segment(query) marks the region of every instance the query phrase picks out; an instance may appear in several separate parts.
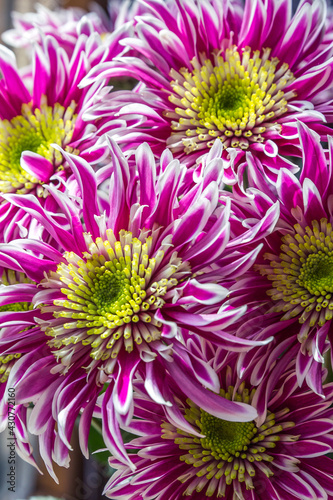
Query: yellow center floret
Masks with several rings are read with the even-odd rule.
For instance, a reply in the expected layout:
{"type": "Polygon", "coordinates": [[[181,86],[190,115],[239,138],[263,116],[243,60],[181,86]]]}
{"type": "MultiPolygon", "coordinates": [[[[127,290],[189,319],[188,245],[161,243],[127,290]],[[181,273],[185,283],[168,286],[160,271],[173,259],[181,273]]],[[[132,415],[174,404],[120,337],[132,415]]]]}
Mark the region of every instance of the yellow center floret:
{"type": "Polygon", "coordinates": [[[169,96],[170,102],[176,106],[174,112],[165,112],[166,116],[172,120],[171,125],[173,132],[168,141],[169,147],[175,151],[183,150],[187,153],[211,147],[216,137],[221,139],[224,148],[230,147],[246,149],[254,142],[264,142],[266,136],[270,131],[281,132],[281,127],[276,121],[278,117],[287,112],[287,101],[295,96],[295,92],[289,91],[285,93],[284,89],[295,80],[286,63],[280,66],[278,58],[269,59],[271,48],[253,52],[248,47],[239,52],[234,46],[221,53],[213,54],[213,60],[204,60],[201,64],[196,57],[191,62],[194,70],[181,69],[179,73],[172,69],[170,74],[173,79],[171,83],[174,93],[169,96]]]}
{"type": "Polygon", "coordinates": [[[0,120],[0,193],[15,192],[22,194],[30,191],[37,185],[41,185],[42,181],[23,169],[20,164],[21,154],[25,151],[30,151],[41,155],[52,163],[55,172],[63,162],[62,154],[50,145],[54,143],[71,152],[70,148],[66,147],[72,139],[76,118],[74,112],[76,105],[73,101],[67,109],[57,103],[53,107],[49,106],[45,102],[38,108],[33,108],[31,104],[23,104],[21,114],[9,120],[0,120]]]}
{"type": "MultiPolygon", "coordinates": [[[[257,266],[262,275],[266,275],[272,282],[273,288],[266,293],[277,303],[273,306],[273,311],[285,313],[281,319],[286,320],[298,316],[300,324],[308,324],[308,330],[315,325],[322,326],[333,317],[333,238],[332,225],[324,218],[319,221],[312,221],[312,226],[303,228],[298,224],[294,225],[295,233],[285,235],[282,239],[281,251],[280,255],[266,254],[265,257],[270,260],[270,265],[257,266]]],[[[306,335],[306,329],[303,328],[303,335],[306,335]]]]}
{"type": "MultiPolygon", "coordinates": [[[[252,478],[255,477],[257,468],[269,477],[274,475],[273,468],[270,464],[274,459],[269,450],[276,447],[276,443],[280,440],[279,432],[293,428],[295,423],[285,421],[277,425],[276,420],[288,413],[288,409],[282,410],[275,414],[268,411],[265,422],[261,425],[257,426],[255,422],[232,422],[220,419],[205,412],[188,398],[184,417],[198,433],[205,437],[200,438],[175,427],[169,423],[162,423],[162,438],[173,440],[180,450],[185,450],[185,454],[180,455],[180,460],[191,466],[183,475],[177,478],[182,482],[189,484],[183,494],[185,496],[190,496],[195,492],[204,492],[204,496],[220,498],[226,496],[226,488],[235,480],[245,483],[247,489],[254,489],[252,478]],[[201,478],[200,482],[195,478],[201,478]]],[[[255,393],[255,388],[250,392],[243,382],[236,391],[234,387],[230,386],[227,391],[221,390],[220,395],[227,399],[250,404],[255,393]]],[[[295,436],[284,434],[284,440],[293,441],[297,439],[295,436]]]]}
{"type": "Polygon", "coordinates": [[[53,316],[58,319],[55,326],[46,327],[46,334],[54,337],[50,344],[60,350],[56,352],[57,357],[65,357],[67,352],[66,347],[79,342],[90,347],[90,356],[96,360],[115,359],[122,347],[129,353],[135,346],[146,345],[160,338],[162,325],[155,317],[155,311],[163,306],[169,290],[177,285],[179,277],[186,268],[174,252],[160,270],[166,249],[153,250],[153,237],[149,236],[141,239],[132,237],[132,233],[120,230],[120,237],[117,241],[112,230],[106,230],[107,238],[104,242],[100,237],[89,243],[89,250],[81,257],[72,252],[64,254],[67,262],[59,265],[56,273],[51,273],[52,283],[58,282],[64,298],[55,300],[53,316]]]}

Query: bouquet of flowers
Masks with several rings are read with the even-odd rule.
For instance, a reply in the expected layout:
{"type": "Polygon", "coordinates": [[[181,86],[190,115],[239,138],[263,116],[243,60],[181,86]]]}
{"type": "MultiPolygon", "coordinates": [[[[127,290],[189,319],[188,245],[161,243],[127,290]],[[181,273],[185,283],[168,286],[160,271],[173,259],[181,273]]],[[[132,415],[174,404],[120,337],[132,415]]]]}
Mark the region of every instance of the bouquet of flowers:
{"type": "Polygon", "coordinates": [[[37,467],[29,435],[36,435],[40,454],[50,475],[56,479],[53,464],[68,467],[71,435],[78,420],[81,452],[88,457],[88,435],[93,422],[99,423],[111,467],[116,470],[105,487],[105,497],[122,500],[163,500],[194,499],[258,500],[333,499],[333,385],[330,380],[333,333],[333,103],[333,16],[324,0],[302,0],[293,14],[291,0],[135,0],[133,4],[110,2],[108,16],[98,9],[85,15],[75,9],[51,12],[41,7],[33,14],[14,16],[14,28],[4,35],[5,42],[25,47],[31,57],[29,67],[18,69],[13,51],[0,46],[0,360],[0,430],[9,428],[21,457],[37,467]]]}

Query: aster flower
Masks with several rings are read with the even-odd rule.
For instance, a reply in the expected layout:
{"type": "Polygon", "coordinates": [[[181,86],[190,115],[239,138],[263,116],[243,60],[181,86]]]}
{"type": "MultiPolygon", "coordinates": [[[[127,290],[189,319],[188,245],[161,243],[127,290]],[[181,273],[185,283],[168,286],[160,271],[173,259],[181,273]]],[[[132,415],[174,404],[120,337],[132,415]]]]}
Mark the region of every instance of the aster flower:
{"type": "MultiPolygon", "coordinates": [[[[304,387],[299,388],[293,364],[280,377],[271,372],[268,401],[263,417],[249,422],[231,422],[216,417],[205,411],[175,388],[178,414],[175,420],[163,408],[150,401],[141,381],[135,382],[135,419],[127,429],[139,436],[125,446],[134,453],[131,457],[137,468],[134,472],[114,458],[109,459],[110,466],[117,470],[106,486],[104,493],[108,498],[134,500],[145,498],[160,500],[174,500],[188,497],[198,500],[213,498],[264,500],[268,498],[276,500],[317,499],[326,500],[333,497],[333,461],[324,455],[333,451],[333,384],[324,385],[325,400],[304,387]]],[[[256,407],[258,401],[256,389],[246,375],[241,379],[237,378],[235,362],[218,350],[211,360],[221,383],[220,397],[230,400],[246,402],[256,407]]],[[[211,348],[204,347],[211,354],[211,348]]]]}
{"type": "MultiPolygon", "coordinates": [[[[82,194],[82,205],[75,203],[68,194],[56,190],[50,185],[45,187],[61,208],[62,216],[59,224],[57,216],[43,209],[39,201],[31,195],[8,194],[4,197],[14,205],[34,216],[56,242],[56,249],[42,241],[20,239],[0,247],[0,263],[7,266],[10,261],[36,284],[19,286],[8,301],[5,290],[0,288],[5,303],[29,300],[40,312],[33,331],[46,354],[40,359],[31,352],[18,359],[10,373],[9,382],[15,388],[17,401],[21,404],[32,402],[36,405],[29,426],[30,431],[40,435],[49,468],[52,454],[62,463],[66,458],[65,450],[59,458],[53,448],[55,423],[58,429],[57,438],[68,447],[76,416],[82,408],[80,431],[82,449],[87,455],[87,442],[91,418],[98,396],[102,409],[104,442],[116,457],[128,464],[117,421],[130,421],[133,412],[132,379],[139,372],[151,397],[159,404],[171,405],[162,395],[166,370],[179,380],[188,396],[213,414],[227,419],[244,421],[252,419],[254,410],[249,406],[220,399],[215,393],[219,391],[219,383],[211,366],[185,350],[184,339],[187,334],[206,338],[235,352],[247,351],[258,343],[224,334],[224,328],[244,314],[245,308],[234,309],[222,303],[229,291],[222,286],[225,269],[210,265],[222,255],[229,239],[228,204],[224,207],[219,203],[218,194],[222,172],[220,156],[222,145],[218,142],[195,172],[195,180],[184,180],[187,170],[166,150],[157,166],[148,145],[141,145],[136,154],[136,161],[126,161],[115,143],[111,149],[112,165],[104,167],[95,174],[87,162],[78,156],[63,153],[72,169],[82,194]],[[98,206],[97,185],[110,177],[109,205],[101,211],[98,206]]],[[[260,238],[273,229],[278,216],[277,207],[273,207],[251,234],[252,239],[260,238]]],[[[242,235],[238,242],[239,256],[233,259],[235,268],[251,266],[254,252],[240,252],[245,239],[242,235]]],[[[29,342],[29,337],[16,336],[6,343],[6,355],[19,351],[17,344],[29,342]]],[[[20,323],[22,313],[17,311],[14,318],[20,323]]]]}
{"type": "Polygon", "coordinates": [[[127,38],[120,43],[142,55],[135,57],[122,56],[111,62],[95,66],[85,80],[86,83],[105,77],[132,76],[144,84],[134,92],[113,94],[105,97],[88,112],[89,118],[108,115],[125,118],[129,126],[116,136],[126,149],[143,140],[147,141],[157,153],[166,146],[190,165],[213,145],[216,138],[240,161],[245,150],[262,158],[267,167],[267,174],[276,179],[276,170],[281,164],[277,154],[301,156],[296,125],[298,120],[307,123],[320,133],[329,130],[322,124],[332,117],[331,93],[329,89],[333,80],[332,67],[332,43],[331,30],[326,27],[326,4],[321,0],[300,3],[295,15],[291,16],[291,0],[275,1],[247,0],[244,7],[238,2],[210,0],[201,1],[191,0],[185,2],[152,0],[146,0],[144,4],[151,14],[135,18],[136,36],[127,38]]]}
{"type": "MultiPolygon", "coordinates": [[[[299,127],[300,141],[303,152],[303,165],[299,179],[286,168],[280,170],[275,191],[272,185],[268,186],[260,172],[260,163],[248,156],[247,170],[250,184],[258,186],[245,190],[243,185],[233,194],[233,210],[243,214],[243,219],[260,218],[272,203],[280,202],[280,217],[274,232],[267,236],[253,266],[231,286],[230,303],[236,306],[248,305],[249,318],[246,322],[232,327],[232,332],[246,331],[247,338],[262,339],[267,335],[274,335],[275,341],[270,345],[278,350],[280,343],[285,343],[286,353],[293,346],[297,347],[296,369],[300,386],[304,380],[317,394],[321,394],[321,366],[324,361],[323,355],[333,341],[331,331],[333,312],[331,267],[332,269],[332,169],[332,137],[328,137],[329,153],[320,146],[320,137],[300,122],[299,127]]],[[[275,355],[268,349],[259,349],[257,360],[260,366],[256,376],[263,376],[264,367],[275,355]]],[[[253,354],[242,354],[238,366],[243,367],[252,362],[253,354]]]]}
{"type": "MultiPolygon", "coordinates": [[[[36,47],[33,58],[33,67],[32,82],[21,76],[17,68],[14,54],[5,47],[0,46],[0,67],[3,77],[0,83],[0,195],[7,193],[34,194],[43,199],[46,209],[53,210],[54,204],[43,186],[50,183],[60,189],[71,173],[68,164],[64,161],[62,155],[53,147],[54,143],[72,154],[77,154],[93,163],[101,162],[106,150],[97,134],[104,121],[85,122],[82,118],[83,113],[91,105],[96,91],[105,84],[92,85],[82,90],[78,89],[78,84],[92,66],[105,57],[111,57],[118,46],[116,38],[107,51],[98,36],[81,34],[78,38],[73,54],[69,59],[53,38],[45,37],[42,47],[36,47]]],[[[7,241],[20,235],[26,235],[29,230],[30,217],[3,200],[1,195],[0,216],[1,241],[7,241]]]]}

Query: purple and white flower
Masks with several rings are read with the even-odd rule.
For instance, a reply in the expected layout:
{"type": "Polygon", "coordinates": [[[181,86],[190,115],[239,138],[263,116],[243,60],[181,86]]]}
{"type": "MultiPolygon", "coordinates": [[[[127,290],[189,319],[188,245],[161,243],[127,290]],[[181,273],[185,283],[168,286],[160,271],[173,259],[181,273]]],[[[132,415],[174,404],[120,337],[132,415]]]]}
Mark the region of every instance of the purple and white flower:
{"type": "MultiPolygon", "coordinates": [[[[54,210],[54,203],[44,186],[50,184],[64,191],[63,184],[71,174],[69,166],[54,145],[60,146],[65,150],[95,164],[103,160],[106,150],[103,139],[98,134],[102,135],[103,120],[83,121],[83,114],[92,105],[95,93],[103,87],[105,82],[91,85],[81,90],[77,86],[93,65],[117,52],[119,45],[117,40],[106,49],[96,34],[87,35],[82,33],[78,38],[74,51],[70,58],[52,37],[44,37],[42,46],[36,46],[33,57],[32,78],[22,77],[17,67],[14,54],[4,46],[0,46],[0,69],[2,73],[0,84],[0,220],[1,241],[7,241],[28,234],[31,218],[25,213],[9,204],[5,199],[5,193],[34,194],[40,198],[47,210],[54,210]]],[[[120,125],[115,121],[114,126],[120,125]]]]}
{"type": "Polygon", "coordinates": [[[181,159],[191,165],[213,145],[217,137],[232,156],[236,154],[239,162],[245,151],[250,151],[267,163],[267,175],[275,179],[280,162],[279,155],[301,156],[296,124],[298,120],[305,123],[322,135],[329,130],[323,123],[332,119],[333,45],[330,23],[326,20],[326,3],[322,0],[302,1],[292,17],[291,12],[292,0],[247,0],[244,7],[240,2],[209,0],[179,2],[175,0],[145,0],[149,14],[136,17],[133,23],[135,35],[124,39],[120,43],[140,54],[135,56],[124,55],[110,62],[96,65],[84,81],[88,83],[100,78],[130,76],[142,83],[134,92],[121,92],[106,96],[89,111],[87,117],[109,116],[127,119],[128,127],[116,135],[118,142],[128,149],[144,140],[150,144],[154,152],[159,153],[167,146],[181,159]]]}
{"type": "MultiPolygon", "coordinates": [[[[83,410],[80,422],[80,438],[83,452],[87,455],[87,442],[91,418],[98,398],[102,408],[104,440],[109,449],[122,461],[129,463],[118,428],[118,421],[129,422],[133,413],[132,380],[137,372],[144,379],[146,389],[156,403],[169,406],[171,402],[163,398],[164,373],[168,370],[192,400],[221,418],[244,421],[253,419],[255,410],[249,406],[221,399],[217,395],[220,385],[213,368],[186,350],[185,344],[188,334],[209,340],[231,351],[242,352],[263,344],[224,333],[225,328],[244,314],[246,308],[231,308],[225,300],[229,290],[223,284],[231,270],[217,264],[229,240],[229,201],[223,205],[218,201],[222,173],[221,145],[218,141],[189,181],[187,169],[166,150],[157,165],[147,144],[138,148],[135,159],[125,160],[117,145],[110,146],[111,164],[94,173],[92,167],[81,157],[64,153],[78,184],[82,197],[81,203],[49,185],[44,187],[60,208],[55,214],[47,211],[33,195],[6,194],[8,201],[37,220],[57,243],[54,247],[42,241],[21,239],[0,246],[0,264],[21,272],[34,282],[14,287],[9,298],[6,287],[0,288],[2,303],[30,302],[39,310],[32,332],[44,355],[29,352],[18,359],[10,373],[10,385],[15,388],[18,404],[34,402],[35,408],[28,425],[31,432],[39,435],[49,468],[52,452],[61,464],[67,459],[66,450],[62,448],[60,457],[56,456],[54,425],[58,428],[57,439],[68,447],[76,416],[83,410]],[[97,185],[110,178],[108,202],[98,198],[97,185]]],[[[3,356],[19,352],[18,346],[29,342],[29,331],[0,342],[0,351],[3,356]]],[[[238,257],[232,252],[233,265],[245,269],[252,264],[253,252],[241,251],[245,239],[242,235],[233,242],[239,249],[238,257]]],[[[271,209],[253,232],[264,235],[274,228],[278,213],[271,209]]],[[[15,322],[23,321],[23,312],[16,311],[15,322]]],[[[3,323],[13,319],[4,313],[3,323]]]]}
{"type": "MultiPolygon", "coordinates": [[[[273,369],[267,386],[268,400],[264,415],[249,422],[231,422],[214,416],[189,399],[177,388],[172,386],[172,380],[167,381],[174,393],[178,411],[172,414],[150,400],[141,380],[134,382],[135,392],[134,420],[125,429],[139,436],[125,446],[132,451],[131,457],[137,469],[133,471],[114,457],[109,458],[110,466],[117,470],[107,484],[104,492],[106,496],[115,500],[134,500],[146,498],[153,500],[177,500],[183,497],[197,500],[224,498],[228,500],[264,500],[268,498],[274,500],[326,500],[333,497],[333,460],[324,455],[333,452],[333,383],[324,385],[325,400],[305,387],[299,388],[293,362],[282,375],[276,376],[273,369]]],[[[249,376],[237,377],[235,360],[231,360],[220,350],[214,352],[207,344],[204,351],[214,356],[211,360],[221,383],[220,397],[228,400],[246,402],[256,408],[259,400],[257,388],[253,386],[249,376]]]]}

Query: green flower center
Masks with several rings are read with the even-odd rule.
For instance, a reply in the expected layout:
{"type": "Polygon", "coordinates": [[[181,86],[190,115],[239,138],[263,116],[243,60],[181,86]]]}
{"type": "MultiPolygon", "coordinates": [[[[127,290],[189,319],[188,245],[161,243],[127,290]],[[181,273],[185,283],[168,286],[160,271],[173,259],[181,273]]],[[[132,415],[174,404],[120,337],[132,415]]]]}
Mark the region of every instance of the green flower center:
{"type": "MultiPolygon", "coordinates": [[[[223,86],[218,91],[214,96],[212,100],[212,106],[217,113],[225,114],[229,111],[239,110],[240,106],[245,107],[249,104],[250,89],[244,87],[244,81],[238,84],[237,80],[235,81],[225,82],[223,86]]],[[[231,116],[235,117],[235,113],[230,113],[231,116]]],[[[205,109],[203,107],[202,111],[205,109]]]]}
{"type": "Polygon", "coordinates": [[[38,109],[33,109],[31,104],[23,104],[21,114],[10,120],[0,120],[0,192],[10,192],[25,193],[33,189],[35,185],[42,184],[41,180],[36,178],[21,167],[20,161],[22,152],[29,151],[39,154],[51,162],[54,166],[55,170],[59,168],[63,161],[61,153],[53,148],[51,144],[55,143],[71,151],[67,146],[71,141],[75,125],[76,117],[74,112],[76,105],[73,101],[67,109],[57,103],[52,107],[44,103],[38,109]]]}
{"type": "Polygon", "coordinates": [[[329,251],[326,253],[320,251],[317,253],[308,255],[307,259],[301,268],[298,283],[303,286],[313,295],[325,295],[328,293],[333,293],[333,252],[329,251]]]}
{"type": "Polygon", "coordinates": [[[206,437],[201,440],[202,447],[211,451],[212,456],[217,459],[228,460],[230,455],[239,456],[241,452],[246,451],[251,442],[251,440],[257,432],[257,429],[254,422],[233,422],[222,420],[207,413],[202,410],[201,421],[201,431],[206,437]]]}
{"type": "MultiPolygon", "coordinates": [[[[220,419],[205,412],[188,398],[184,414],[186,419],[198,433],[205,436],[201,438],[179,429],[175,428],[171,423],[162,423],[162,438],[174,441],[181,451],[179,459],[190,467],[178,478],[186,487],[183,496],[191,496],[195,491],[201,493],[206,487],[205,495],[209,497],[216,496],[218,489],[218,497],[226,496],[226,489],[235,479],[239,482],[245,482],[247,490],[254,488],[252,479],[256,474],[257,468],[268,477],[274,475],[272,464],[274,457],[269,453],[280,439],[279,434],[294,427],[294,422],[275,423],[288,413],[289,409],[284,409],[274,414],[268,410],[265,422],[258,427],[255,422],[232,422],[220,419]],[[201,478],[200,482],[196,480],[196,476],[201,478]]],[[[251,403],[256,390],[249,391],[243,382],[236,392],[233,386],[228,387],[228,391],[220,390],[221,397],[240,402],[251,403]]],[[[283,441],[295,441],[299,437],[284,433],[283,441]]]]}
{"type": "Polygon", "coordinates": [[[272,282],[272,288],[266,292],[275,303],[272,311],[285,313],[281,319],[285,320],[298,316],[300,324],[306,324],[309,328],[303,328],[303,334],[305,338],[310,328],[316,325],[322,326],[333,318],[333,238],[332,225],[324,218],[319,221],[312,221],[312,227],[302,228],[298,223],[294,227],[295,231],[293,235],[288,234],[282,238],[281,252],[279,256],[267,253],[265,257],[270,260],[270,264],[259,266],[256,268],[272,282]]]}
{"type": "Polygon", "coordinates": [[[249,79],[242,80],[238,77],[226,81],[220,84],[212,96],[208,96],[202,100],[198,117],[203,126],[207,123],[212,122],[216,122],[220,125],[229,121],[237,123],[237,120],[241,120],[250,113],[254,113],[256,106],[266,95],[264,91],[259,89],[254,90],[249,79]]]}
{"type": "Polygon", "coordinates": [[[270,49],[252,52],[250,48],[245,48],[240,53],[235,46],[226,50],[223,55],[213,54],[214,62],[207,60],[202,64],[195,58],[191,61],[193,72],[181,68],[179,73],[171,71],[173,93],[168,97],[176,110],[164,113],[171,121],[172,134],[168,142],[169,147],[177,151],[183,149],[187,153],[212,146],[215,138],[219,137],[225,148],[231,147],[247,149],[251,142],[264,142],[266,130],[280,132],[281,126],[276,123],[276,119],[287,111],[287,101],[295,96],[294,92],[282,91],[295,79],[285,63],[280,66],[277,58],[269,59],[270,49]]]}
{"type": "Polygon", "coordinates": [[[45,330],[46,334],[55,338],[49,343],[60,350],[55,352],[57,357],[65,358],[68,353],[67,347],[78,342],[91,348],[91,357],[96,360],[115,359],[122,347],[129,353],[134,347],[144,344],[144,350],[149,351],[148,344],[160,339],[162,323],[155,319],[156,310],[162,308],[165,302],[164,298],[170,289],[178,285],[178,277],[190,271],[187,263],[183,264],[175,252],[164,262],[165,251],[168,247],[153,250],[153,240],[151,236],[141,239],[133,238],[131,232],[121,230],[119,242],[115,238],[112,230],[107,230],[107,240],[97,239],[89,244],[89,252],[85,252],[83,258],[71,252],[64,255],[67,262],[59,265],[56,273],[51,273],[52,284],[58,282],[63,297],[53,301],[53,315],[56,319],[54,327],[51,323],[45,330]],[[64,319],[63,323],[59,323],[60,318],[64,319]]]}
{"type": "Polygon", "coordinates": [[[95,280],[95,285],[92,289],[93,293],[93,299],[95,303],[100,305],[101,310],[107,310],[114,313],[121,308],[122,305],[127,302],[129,295],[126,294],[129,288],[129,281],[123,272],[117,274],[116,269],[112,270],[106,269],[104,273],[95,280]]]}

